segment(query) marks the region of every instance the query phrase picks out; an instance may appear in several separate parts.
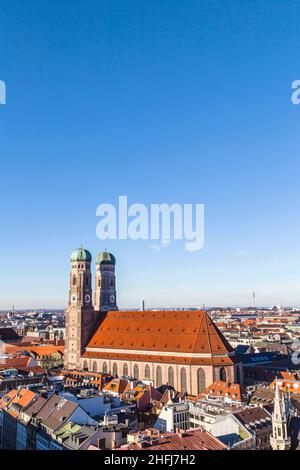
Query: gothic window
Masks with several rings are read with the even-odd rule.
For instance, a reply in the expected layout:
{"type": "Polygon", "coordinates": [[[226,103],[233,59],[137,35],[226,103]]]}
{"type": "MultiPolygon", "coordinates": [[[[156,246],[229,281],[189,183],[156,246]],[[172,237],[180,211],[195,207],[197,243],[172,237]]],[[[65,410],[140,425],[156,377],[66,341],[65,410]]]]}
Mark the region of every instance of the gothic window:
{"type": "Polygon", "coordinates": [[[95,360],[93,363],[93,372],[95,372],[96,374],[97,370],[97,363],[95,360]]]}
{"type": "Polygon", "coordinates": [[[240,383],[240,369],[238,366],[236,369],[236,381],[239,385],[240,383]]]}
{"type": "Polygon", "coordinates": [[[102,365],[102,369],[103,373],[107,373],[108,368],[107,367],[107,363],[104,361],[102,365]]]}
{"type": "Polygon", "coordinates": [[[134,369],[133,372],[134,370],[133,376],[134,374],[134,378],[138,380],[139,378],[139,368],[137,364],[134,365],[134,369]]]}
{"type": "Polygon", "coordinates": [[[128,365],[125,363],[123,366],[123,376],[128,376],[128,365]]]}
{"type": "Polygon", "coordinates": [[[98,282],[98,287],[101,287],[101,279],[99,279],[98,282]]]}
{"type": "Polygon", "coordinates": [[[113,363],[112,374],[112,375],[116,377],[118,374],[117,364],[115,363],[113,363]]]}
{"type": "Polygon", "coordinates": [[[181,391],[182,393],[186,393],[187,389],[187,383],[186,370],[187,369],[183,368],[181,370],[180,376],[181,374],[181,391]]]}
{"type": "Polygon", "coordinates": [[[161,366],[158,366],[156,369],[156,387],[160,387],[162,384],[162,371],[161,366]]]}
{"type": "Polygon", "coordinates": [[[83,364],[83,370],[86,371],[88,370],[88,365],[87,361],[84,361],[83,364]]]}
{"type": "Polygon", "coordinates": [[[145,368],[145,379],[150,379],[151,373],[149,365],[146,365],[145,368]]]}
{"type": "Polygon", "coordinates": [[[168,370],[168,384],[173,387],[174,387],[174,372],[173,367],[170,366],[168,370]]]}
{"type": "Polygon", "coordinates": [[[205,373],[203,369],[201,368],[200,367],[197,371],[197,388],[198,394],[202,393],[205,389],[205,373]]]}
{"type": "Polygon", "coordinates": [[[114,284],[113,283],[113,279],[112,279],[110,284],[111,286],[112,288],[114,284]]]}
{"type": "Polygon", "coordinates": [[[77,280],[76,275],[73,275],[73,286],[76,286],[77,284],[77,280]]]}
{"type": "Polygon", "coordinates": [[[227,380],[227,376],[226,369],[223,367],[221,367],[219,372],[220,376],[220,380],[226,382],[227,380]]]}

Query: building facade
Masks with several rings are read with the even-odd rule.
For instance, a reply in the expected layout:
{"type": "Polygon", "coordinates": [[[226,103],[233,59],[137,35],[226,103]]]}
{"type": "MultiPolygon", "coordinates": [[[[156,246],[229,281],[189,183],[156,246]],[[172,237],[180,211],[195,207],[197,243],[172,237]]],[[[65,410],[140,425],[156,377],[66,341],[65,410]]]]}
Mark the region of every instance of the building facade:
{"type": "Polygon", "coordinates": [[[233,349],[205,311],[118,311],[116,302],[115,259],[111,254],[104,252],[97,256],[94,299],[94,305],[92,305],[91,272],[91,253],[81,248],[72,253],[69,296],[69,305],[66,311],[65,365],[66,369],[82,369],[88,371],[108,373],[114,376],[130,376],[150,383],[156,387],[167,384],[184,393],[198,395],[214,381],[220,380],[242,384],[242,365],[236,358],[233,349]]]}

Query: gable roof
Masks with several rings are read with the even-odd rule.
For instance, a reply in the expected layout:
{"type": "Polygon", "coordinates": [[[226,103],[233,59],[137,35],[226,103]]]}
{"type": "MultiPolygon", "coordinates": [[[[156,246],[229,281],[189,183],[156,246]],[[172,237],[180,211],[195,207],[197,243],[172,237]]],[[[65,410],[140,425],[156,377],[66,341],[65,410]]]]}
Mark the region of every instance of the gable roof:
{"type": "Polygon", "coordinates": [[[0,329],[0,340],[5,342],[6,341],[12,341],[19,340],[20,338],[20,337],[13,328],[7,327],[3,327],[1,328],[0,329]]]}
{"type": "Polygon", "coordinates": [[[260,426],[264,426],[268,427],[272,425],[271,421],[271,417],[269,413],[264,409],[260,407],[256,407],[252,408],[248,408],[233,413],[236,418],[244,425],[253,428],[260,426]]]}
{"type": "Polygon", "coordinates": [[[36,416],[41,419],[43,426],[47,427],[53,431],[62,425],[73,413],[78,406],[77,404],[71,401],[61,397],[55,394],[53,394],[45,403],[43,407],[39,411],[36,416]]]}
{"type": "Polygon", "coordinates": [[[176,451],[183,450],[187,451],[190,450],[227,450],[226,445],[218,439],[208,432],[202,429],[197,429],[188,431],[173,433],[167,432],[162,435],[155,436],[151,440],[151,436],[147,439],[146,434],[143,442],[129,444],[126,446],[121,446],[119,449],[126,447],[133,450],[167,451],[172,450],[176,451]]]}
{"type": "Polygon", "coordinates": [[[39,412],[45,404],[47,401],[47,399],[41,396],[39,396],[34,402],[29,404],[28,406],[23,409],[23,414],[28,415],[26,416],[32,417],[39,413],[39,412]]]}
{"type": "Polygon", "coordinates": [[[103,391],[113,392],[118,393],[119,396],[130,389],[130,383],[131,382],[126,379],[120,378],[114,378],[114,379],[110,381],[104,386],[103,391]]]}
{"type": "Polygon", "coordinates": [[[23,388],[18,390],[15,389],[13,390],[3,397],[2,396],[0,407],[4,409],[13,416],[17,417],[21,410],[28,405],[35,399],[36,393],[33,392],[26,388],[23,388]]]}
{"type": "Polygon", "coordinates": [[[226,397],[232,399],[236,401],[241,401],[242,397],[240,384],[226,382],[219,380],[214,382],[203,391],[200,395],[200,397],[210,396],[215,397],[226,397]]]}
{"type": "MultiPolygon", "coordinates": [[[[226,339],[213,322],[205,311],[198,311],[145,311],[141,312],[121,311],[113,311],[102,314],[97,328],[87,345],[85,357],[98,357],[101,351],[118,350],[120,355],[140,351],[145,354],[145,352],[159,356],[159,353],[173,353],[206,355],[210,357],[226,355],[234,351],[226,339]]],[[[164,361],[157,358],[158,363],[164,361]]]]}

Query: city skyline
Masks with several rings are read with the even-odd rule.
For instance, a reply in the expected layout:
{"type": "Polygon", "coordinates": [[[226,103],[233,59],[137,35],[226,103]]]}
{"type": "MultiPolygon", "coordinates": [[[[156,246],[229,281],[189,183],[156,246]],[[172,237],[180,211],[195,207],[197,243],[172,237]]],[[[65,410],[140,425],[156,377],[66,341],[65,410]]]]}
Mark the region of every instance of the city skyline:
{"type": "Polygon", "coordinates": [[[1,1],[1,78],[6,84],[6,104],[0,107],[0,130],[2,165],[1,204],[2,228],[2,259],[0,308],[64,308],[66,304],[70,253],[82,244],[95,256],[105,248],[116,256],[117,294],[120,308],[138,308],[142,299],[150,306],[251,305],[252,291],[256,292],[258,305],[300,305],[300,224],[297,217],[299,197],[298,177],[299,165],[297,136],[300,120],[300,107],[291,103],[292,83],[299,78],[299,59],[291,53],[299,41],[299,8],[295,0],[286,5],[255,1],[250,5],[235,1],[226,2],[214,1],[207,5],[193,2],[183,7],[180,1],[166,1],[160,4],[133,1],[123,6],[117,1],[90,2],[89,9],[82,0],[71,6],[69,1],[47,3],[43,6],[17,1],[1,1]],[[155,247],[153,240],[98,240],[96,234],[98,204],[116,204],[121,194],[127,195],[129,203],[205,204],[204,249],[193,253],[184,251],[181,240],[155,247]]]}

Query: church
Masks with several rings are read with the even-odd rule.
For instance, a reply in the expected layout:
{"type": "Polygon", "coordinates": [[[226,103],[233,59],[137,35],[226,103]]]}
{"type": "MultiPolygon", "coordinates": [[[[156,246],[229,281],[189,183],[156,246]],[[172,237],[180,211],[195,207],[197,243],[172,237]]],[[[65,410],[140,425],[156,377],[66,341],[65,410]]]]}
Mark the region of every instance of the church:
{"type": "Polygon", "coordinates": [[[65,368],[73,370],[77,369],[108,373],[114,376],[128,376],[150,382],[156,387],[165,384],[169,384],[179,391],[196,396],[217,379],[242,384],[242,365],[237,359],[231,346],[204,310],[184,311],[167,310],[135,311],[119,311],[116,300],[115,257],[106,251],[99,254],[96,258],[94,289],[94,299],[92,293],[92,276],[91,267],[92,257],[89,251],[81,247],[73,252],[71,256],[69,299],[66,315],[65,352],[65,368]]]}

